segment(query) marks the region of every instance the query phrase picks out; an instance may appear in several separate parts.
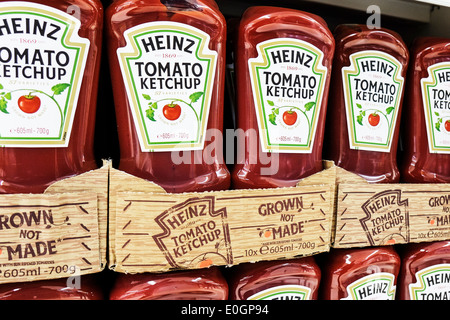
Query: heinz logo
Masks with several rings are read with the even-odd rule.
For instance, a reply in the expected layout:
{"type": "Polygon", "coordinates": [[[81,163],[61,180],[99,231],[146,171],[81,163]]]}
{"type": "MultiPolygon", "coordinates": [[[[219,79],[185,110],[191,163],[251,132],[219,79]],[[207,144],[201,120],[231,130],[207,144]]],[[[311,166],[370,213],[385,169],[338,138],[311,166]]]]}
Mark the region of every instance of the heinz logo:
{"type": "Polygon", "coordinates": [[[191,198],[161,213],[155,220],[163,232],[152,236],[159,248],[164,254],[169,264],[175,268],[189,268],[208,267],[211,265],[232,264],[232,259],[229,235],[228,224],[225,222],[227,213],[226,208],[215,209],[215,197],[204,197],[200,198],[191,198]]]}
{"type": "Polygon", "coordinates": [[[369,199],[362,205],[362,209],[366,216],[360,220],[362,226],[365,231],[371,245],[376,245],[393,244],[401,240],[402,243],[409,240],[409,224],[408,199],[404,200],[401,199],[401,190],[388,190],[376,194],[369,199]]]}

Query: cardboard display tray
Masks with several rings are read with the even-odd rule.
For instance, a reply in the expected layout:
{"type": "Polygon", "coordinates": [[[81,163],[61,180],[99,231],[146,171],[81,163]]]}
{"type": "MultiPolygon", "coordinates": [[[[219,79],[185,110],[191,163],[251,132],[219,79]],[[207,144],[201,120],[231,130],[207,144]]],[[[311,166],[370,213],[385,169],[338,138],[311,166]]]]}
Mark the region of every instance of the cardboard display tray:
{"type": "Polygon", "coordinates": [[[107,262],[106,251],[108,204],[108,180],[110,163],[105,162],[102,168],[56,182],[52,185],[42,194],[16,194],[0,195],[0,283],[21,282],[70,277],[99,272],[105,268],[107,262]]]}
{"type": "Polygon", "coordinates": [[[344,248],[376,246],[411,243],[441,241],[450,239],[450,184],[418,184],[404,183],[382,184],[370,184],[357,175],[338,167],[336,171],[337,191],[337,199],[332,241],[334,248],[344,248]]]}
{"type": "Polygon", "coordinates": [[[109,266],[112,270],[125,273],[162,272],[185,269],[195,269],[213,266],[228,266],[248,262],[293,258],[328,251],[330,247],[331,226],[335,194],[335,166],[326,162],[324,170],[301,181],[296,187],[286,188],[247,190],[231,190],[216,192],[170,194],[155,184],[114,169],[110,173],[110,199],[109,266]]]}

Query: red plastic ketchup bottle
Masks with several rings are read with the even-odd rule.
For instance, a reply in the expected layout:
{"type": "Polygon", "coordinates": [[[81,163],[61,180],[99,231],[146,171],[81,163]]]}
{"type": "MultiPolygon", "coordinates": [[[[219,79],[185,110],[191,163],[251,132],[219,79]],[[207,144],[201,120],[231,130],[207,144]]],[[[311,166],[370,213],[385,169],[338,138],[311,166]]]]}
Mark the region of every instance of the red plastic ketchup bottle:
{"type": "Polygon", "coordinates": [[[313,257],[304,257],[304,258],[282,261],[275,261],[252,263],[248,263],[232,267],[229,271],[232,273],[229,284],[230,288],[230,299],[235,300],[317,300],[321,276],[321,272],[313,257]]]}
{"type": "Polygon", "coordinates": [[[322,146],[329,85],[334,48],[334,40],[323,19],[315,15],[295,10],[271,7],[250,7],[243,15],[239,29],[236,53],[237,123],[238,153],[232,177],[233,188],[257,188],[294,186],[300,179],[322,170],[322,146]]]}
{"type": "Polygon", "coordinates": [[[397,278],[400,270],[400,258],[393,248],[389,246],[384,247],[375,247],[352,249],[334,249],[330,252],[324,265],[323,275],[321,289],[321,295],[324,300],[395,300],[397,278]]]}
{"type": "MultiPolygon", "coordinates": [[[[103,8],[99,0],[80,0],[54,1],[36,0],[34,1],[0,1],[0,193],[42,193],[49,185],[58,180],[83,173],[97,167],[93,151],[98,82],[100,66],[103,20],[103,8]]],[[[87,277],[83,277],[82,288],[68,287],[65,279],[47,280],[25,283],[0,284],[0,300],[63,299],[101,299],[103,290],[87,277]]]]}
{"type": "Polygon", "coordinates": [[[103,20],[103,9],[99,0],[80,0],[54,1],[36,0],[34,1],[0,1],[0,56],[0,193],[41,193],[52,183],[57,180],[79,174],[97,167],[95,160],[93,147],[103,20]]]}
{"type": "Polygon", "coordinates": [[[401,155],[402,164],[401,169],[402,181],[418,183],[450,183],[450,112],[448,96],[450,89],[450,39],[434,38],[420,38],[415,41],[411,51],[411,65],[408,77],[407,93],[405,101],[402,124],[402,141],[403,151],[401,155]]]}
{"type": "MultiPolygon", "coordinates": [[[[154,182],[171,193],[212,191],[227,189],[230,183],[230,175],[224,163],[222,154],[223,128],[223,104],[224,100],[226,23],[214,0],[148,0],[138,1],[116,0],[108,8],[106,14],[108,36],[110,68],[115,101],[120,149],[120,169],[128,173],[154,182]]],[[[111,294],[112,299],[226,299],[226,283],[220,279],[216,270],[202,270],[183,273],[120,275],[111,294]]]]}
{"type": "Polygon", "coordinates": [[[172,272],[165,274],[137,274],[131,275],[123,274],[119,274],[110,293],[110,300],[228,300],[228,285],[219,268],[211,267],[213,268],[202,269],[191,271],[182,271],[172,272]]]}
{"type": "Polygon", "coordinates": [[[361,176],[370,182],[379,183],[399,182],[400,175],[396,159],[400,125],[400,119],[405,80],[409,56],[407,48],[399,35],[387,29],[370,29],[364,25],[340,25],[335,29],[336,49],[333,66],[333,73],[330,91],[330,99],[327,117],[326,145],[324,154],[325,158],[334,161],[336,165],[361,176]]]}
{"type": "Polygon", "coordinates": [[[227,189],[230,183],[230,176],[222,157],[224,80],[225,74],[225,59],[226,23],[214,0],[147,0],[139,1],[117,0],[107,10],[106,17],[107,23],[110,67],[116,111],[120,149],[120,169],[128,173],[154,182],[169,192],[196,192],[227,189]]]}
{"type": "Polygon", "coordinates": [[[401,254],[402,260],[402,265],[399,280],[398,300],[450,300],[450,241],[441,241],[439,242],[408,244],[401,254]]]}
{"type": "Polygon", "coordinates": [[[59,279],[45,280],[33,282],[13,283],[4,284],[0,285],[0,300],[103,300],[104,296],[103,289],[95,275],[87,275],[73,281],[75,283],[68,283],[68,279],[59,279]]]}

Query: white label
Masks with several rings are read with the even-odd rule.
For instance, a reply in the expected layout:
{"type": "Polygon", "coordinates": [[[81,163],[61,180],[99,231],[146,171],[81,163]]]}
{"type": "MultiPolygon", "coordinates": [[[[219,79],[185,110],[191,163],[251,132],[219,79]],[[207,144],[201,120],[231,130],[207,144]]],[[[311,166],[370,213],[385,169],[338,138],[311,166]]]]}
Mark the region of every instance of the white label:
{"type": "Polygon", "coordinates": [[[66,147],[69,143],[73,120],[76,109],[90,43],[88,39],[79,37],[80,21],[66,13],[48,6],[27,2],[0,2],[0,145],[7,147],[66,147]]]}
{"type": "Polygon", "coordinates": [[[401,74],[402,66],[399,61],[392,56],[380,51],[363,51],[350,55],[350,66],[342,68],[343,86],[345,101],[350,148],[369,151],[390,152],[394,131],[398,118],[398,113],[404,85],[404,80],[401,74]]]}
{"type": "Polygon", "coordinates": [[[439,264],[428,267],[421,270],[416,273],[416,283],[411,283],[409,286],[410,300],[450,300],[450,264],[439,264]]]}
{"type": "Polygon", "coordinates": [[[303,286],[297,285],[281,285],[283,286],[278,286],[263,290],[247,298],[247,300],[311,300],[311,288],[303,286]]]}
{"type": "Polygon", "coordinates": [[[119,62],[142,151],[164,151],[197,150],[203,149],[217,64],[217,52],[209,50],[210,37],[205,32],[185,24],[170,22],[150,22],[128,29],[124,34],[126,41],[126,46],[117,50],[119,62]]]}
{"type": "Polygon", "coordinates": [[[429,153],[437,153],[450,154],[450,62],[445,62],[432,65],[428,69],[428,78],[421,79],[421,87],[427,134],[429,149],[429,153]]]}
{"type": "Polygon", "coordinates": [[[322,104],[325,82],[328,70],[322,64],[323,52],[311,44],[301,40],[288,38],[280,38],[262,42],[257,45],[258,58],[249,59],[248,63],[262,148],[263,152],[304,153],[311,153],[314,142],[319,115],[322,104]]]}
{"type": "Polygon", "coordinates": [[[376,273],[363,277],[354,282],[347,287],[347,293],[349,295],[341,300],[394,300],[395,296],[396,286],[394,285],[395,281],[395,276],[390,273],[376,273]]]}

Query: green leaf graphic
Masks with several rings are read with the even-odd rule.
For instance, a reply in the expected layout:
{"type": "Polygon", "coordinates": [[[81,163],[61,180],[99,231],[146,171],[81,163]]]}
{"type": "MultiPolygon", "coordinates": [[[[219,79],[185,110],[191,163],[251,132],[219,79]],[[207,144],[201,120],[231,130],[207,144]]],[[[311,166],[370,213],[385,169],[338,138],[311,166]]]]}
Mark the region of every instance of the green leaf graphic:
{"type": "Polygon", "coordinates": [[[150,108],[146,110],[146,115],[148,119],[149,117],[149,120],[153,121],[157,121],[154,118],[154,109],[152,108],[150,108]]]}
{"type": "Polygon", "coordinates": [[[62,93],[64,91],[69,87],[70,87],[70,84],[66,83],[61,83],[63,84],[58,84],[53,86],[51,89],[52,90],[54,95],[58,95],[62,93]]]}
{"type": "Polygon", "coordinates": [[[363,115],[358,115],[357,118],[357,122],[361,125],[363,125],[363,115]]]}
{"type": "Polygon", "coordinates": [[[440,122],[437,122],[435,125],[436,130],[440,132],[440,122]]]}
{"type": "Polygon", "coordinates": [[[203,94],[203,92],[196,92],[192,94],[189,97],[189,98],[191,101],[191,103],[194,103],[198,101],[199,99],[203,94]]]}
{"type": "Polygon", "coordinates": [[[270,121],[273,125],[277,125],[275,121],[276,119],[276,115],[274,114],[270,114],[269,117],[269,123],[270,121]]]}
{"type": "Polygon", "coordinates": [[[1,98],[0,101],[0,111],[6,114],[10,114],[9,113],[7,110],[7,101],[3,98],[1,98]]]}
{"type": "Polygon", "coordinates": [[[395,109],[394,107],[388,107],[386,110],[387,115],[391,114],[395,109]]]}
{"type": "Polygon", "coordinates": [[[315,102],[309,102],[305,104],[305,109],[306,111],[310,111],[316,104],[315,102]]]}

